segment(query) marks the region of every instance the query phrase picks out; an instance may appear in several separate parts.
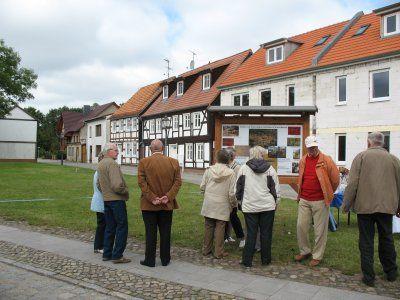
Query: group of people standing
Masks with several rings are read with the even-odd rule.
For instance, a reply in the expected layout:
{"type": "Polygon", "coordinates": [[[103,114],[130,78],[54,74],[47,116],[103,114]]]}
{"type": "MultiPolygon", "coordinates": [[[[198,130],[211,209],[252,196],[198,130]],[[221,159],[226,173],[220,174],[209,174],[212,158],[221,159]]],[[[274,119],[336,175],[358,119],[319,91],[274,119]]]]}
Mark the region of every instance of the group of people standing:
{"type": "MultiPolygon", "coordinates": [[[[266,160],[267,150],[259,145],[250,149],[250,156],[245,165],[241,166],[235,162],[235,152],[233,148],[221,149],[216,154],[216,163],[205,171],[200,187],[204,197],[201,214],[204,218],[204,238],[202,252],[205,256],[212,255],[219,260],[229,254],[224,251],[224,241],[230,238],[230,227],[234,230],[243,250],[241,264],[247,267],[252,267],[254,253],[258,247],[261,253],[261,264],[266,265],[271,264],[271,253],[274,218],[280,202],[280,187],[277,172],[266,160]],[[237,214],[239,210],[243,212],[245,223],[244,230],[237,214]]],[[[368,149],[356,156],[351,167],[348,185],[344,193],[343,212],[354,211],[357,215],[359,231],[359,246],[364,283],[370,286],[374,284],[375,276],[373,262],[375,224],[377,225],[379,237],[379,255],[387,280],[394,281],[398,275],[395,250],[392,232],[392,218],[395,214],[400,218],[400,160],[383,148],[384,136],[380,131],[368,134],[368,149]]],[[[306,153],[299,162],[298,192],[297,239],[300,252],[293,259],[298,262],[311,258],[309,265],[313,267],[319,265],[323,258],[326,246],[329,220],[329,208],[339,184],[339,171],[332,158],[319,150],[317,136],[311,135],[305,139],[306,153]],[[312,225],[314,230],[314,248],[310,247],[309,234],[312,225]]],[[[172,219],[172,211],[178,207],[176,197],[181,185],[180,167],[177,160],[163,155],[163,143],[155,139],[151,144],[152,155],[141,160],[138,167],[138,181],[141,192],[141,207],[146,233],[146,246],[145,259],[139,263],[154,268],[158,227],[160,234],[160,254],[162,266],[167,266],[170,261],[170,243],[172,219]]],[[[91,210],[97,211],[98,225],[94,244],[95,252],[103,252],[103,260],[111,260],[115,263],[129,262],[129,259],[123,257],[128,232],[125,200],[129,198],[127,187],[119,167],[115,161],[119,151],[115,144],[108,144],[94,176],[94,193],[91,210]],[[101,212],[101,196],[104,201],[104,216],[101,212]],[[103,242],[101,231],[105,231],[103,242]]]]}
{"type": "MultiPolygon", "coordinates": [[[[155,267],[157,236],[157,228],[160,233],[160,254],[162,266],[167,266],[170,262],[170,242],[173,210],[179,207],[175,198],[181,185],[181,180],[179,164],[177,160],[163,155],[163,145],[161,141],[155,139],[150,146],[152,156],[141,160],[138,167],[138,183],[141,190],[141,208],[146,234],[146,243],[145,258],[139,263],[148,267],[155,267]]],[[[103,151],[99,156],[99,162],[97,170],[94,175],[94,194],[92,199],[91,208],[97,215],[97,226],[94,244],[94,253],[102,253],[103,261],[111,261],[115,263],[130,263],[130,259],[123,256],[127,243],[128,229],[128,222],[126,204],[129,198],[128,188],[119,166],[116,161],[118,154],[118,147],[112,143],[107,143],[103,151]]]]}

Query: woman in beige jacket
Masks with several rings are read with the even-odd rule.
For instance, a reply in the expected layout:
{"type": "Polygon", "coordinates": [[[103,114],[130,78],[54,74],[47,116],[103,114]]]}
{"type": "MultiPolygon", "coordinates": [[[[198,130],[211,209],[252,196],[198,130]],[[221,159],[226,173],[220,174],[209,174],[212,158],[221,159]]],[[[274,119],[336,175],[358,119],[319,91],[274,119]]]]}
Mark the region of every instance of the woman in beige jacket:
{"type": "Polygon", "coordinates": [[[200,188],[204,195],[204,199],[201,214],[205,219],[205,226],[203,250],[203,255],[208,255],[212,253],[212,244],[214,239],[214,257],[218,259],[228,255],[224,251],[224,241],[225,225],[227,221],[229,221],[231,211],[237,204],[235,196],[234,189],[236,178],[234,171],[228,167],[230,155],[225,149],[217,151],[217,163],[206,170],[204,174],[200,188]]]}

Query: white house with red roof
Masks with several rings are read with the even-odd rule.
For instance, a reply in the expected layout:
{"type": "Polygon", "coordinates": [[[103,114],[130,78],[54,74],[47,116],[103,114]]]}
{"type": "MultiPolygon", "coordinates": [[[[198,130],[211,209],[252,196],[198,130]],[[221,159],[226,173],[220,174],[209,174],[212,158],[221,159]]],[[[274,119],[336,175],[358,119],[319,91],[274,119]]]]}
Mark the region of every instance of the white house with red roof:
{"type": "MultiPolygon", "coordinates": [[[[264,44],[226,80],[219,87],[221,94],[221,106],[230,107],[250,107],[264,111],[271,111],[271,119],[276,109],[301,112],[301,107],[315,106],[318,111],[311,121],[307,134],[314,132],[319,136],[321,150],[330,155],[336,160],[337,164],[349,167],[355,155],[366,148],[367,134],[372,131],[383,131],[386,137],[387,147],[394,155],[400,155],[400,69],[400,3],[375,10],[365,16],[363,12],[356,13],[352,19],[289,38],[282,38],[264,44]]],[[[296,136],[287,135],[277,138],[287,150],[285,160],[282,156],[282,172],[288,171],[287,160],[291,159],[293,165],[298,155],[294,155],[288,140],[296,136]]],[[[253,118],[261,115],[254,113],[253,118]]]]}

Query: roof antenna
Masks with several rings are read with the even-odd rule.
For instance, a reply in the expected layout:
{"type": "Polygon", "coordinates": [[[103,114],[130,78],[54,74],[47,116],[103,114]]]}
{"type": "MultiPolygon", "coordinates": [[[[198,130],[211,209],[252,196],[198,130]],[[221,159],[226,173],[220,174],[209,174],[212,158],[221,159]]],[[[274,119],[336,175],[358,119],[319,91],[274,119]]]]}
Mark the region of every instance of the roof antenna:
{"type": "Polygon", "coordinates": [[[193,51],[190,50],[188,51],[192,53],[192,59],[190,63],[190,70],[193,70],[195,65],[195,57],[197,54],[193,51]]]}
{"type": "Polygon", "coordinates": [[[168,79],[170,76],[170,72],[172,69],[170,66],[170,60],[166,58],[163,60],[167,63],[166,70],[167,68],[167,72],[163,74],[167,76],[168,79]]]}

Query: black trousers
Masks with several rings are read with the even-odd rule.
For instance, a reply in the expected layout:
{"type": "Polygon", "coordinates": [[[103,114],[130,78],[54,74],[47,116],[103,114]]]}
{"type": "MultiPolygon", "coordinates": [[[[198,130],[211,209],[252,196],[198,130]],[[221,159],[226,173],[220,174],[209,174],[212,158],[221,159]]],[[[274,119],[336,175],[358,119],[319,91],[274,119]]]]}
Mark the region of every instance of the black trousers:
{"type": "MultiPolygon", "coordinates": [[[[243,239],[244,238],[244,234],[241,222],[237,214],[238,209],[234,207],[230,215],[230,222],[237,238],[239,239],[243,239]]],[[[225,239],[229,238],[228,237],[228,226],[226,226],[225,229],[225,239]]]]}
{"type": "Polygon", "coordinates": [[[261,256],[262,264],[269,264],[271,261],[272,235],[273,226],[274,220],[275,210],[270,211],[266,211],[257,213],[244,213],[247,231],[246,241],[244,249],[242,255],[242,262],[244,265],[249,267],[252,266],[253,257],[255,249],[257,235],[258,229],[260,232],[261,256]]]}
{"type": "Polygon", "coordinates": [[[98,212],[96,213],[97,217],[97,224],[94,242],[94,250],[102,250],[104,245],[104,236],[106,225],[105,217],[104,213],[98,212]]]}
{"type": "Polygon", "coordinates": [[[146,244],[145,255],[145,262],[151,265],[155,264],[156,251],[157,239],[157,226],[160,234],[160,256],[162,264],[168,264],[171,258],[170,253],[171,228],[172,226],[172,217],[173,211],[160,210],[162,211],[142,211],[142,216],[144,221],[145,227],[146,244]]]}
{"type": "Polygon", "coordinates": [[[393,238],[392,230],[393,216],[389,214],[379,213],[375,213],[371,214],[358,214],[357,216],[359,231],[359,246],[361,261],[361,267],[363,274],[365,280],[370,282],[375,279],[375,274],[373,266],[374,260],[374,246],[375,224],[377,225],[379,241],[378,246],[379,258],[383,268],[383,270],[389,277],[397,275],[396,255],[393,238]]]}

